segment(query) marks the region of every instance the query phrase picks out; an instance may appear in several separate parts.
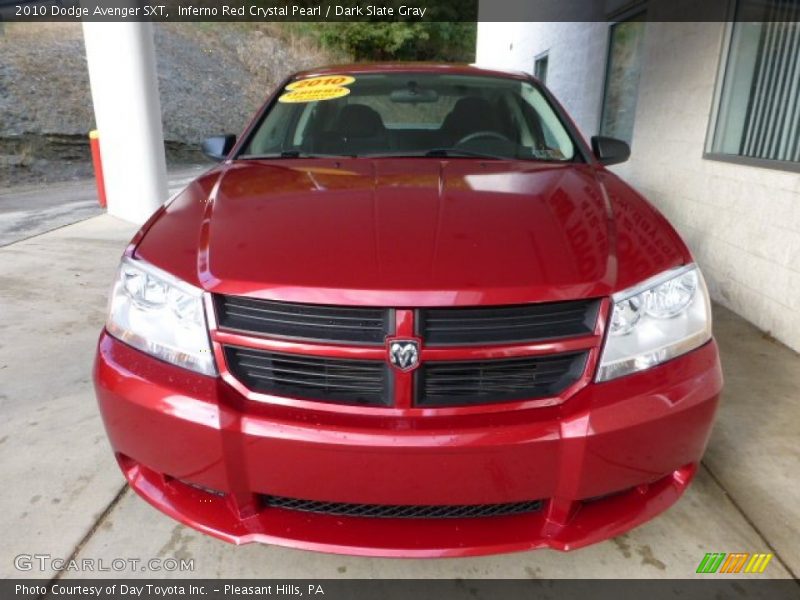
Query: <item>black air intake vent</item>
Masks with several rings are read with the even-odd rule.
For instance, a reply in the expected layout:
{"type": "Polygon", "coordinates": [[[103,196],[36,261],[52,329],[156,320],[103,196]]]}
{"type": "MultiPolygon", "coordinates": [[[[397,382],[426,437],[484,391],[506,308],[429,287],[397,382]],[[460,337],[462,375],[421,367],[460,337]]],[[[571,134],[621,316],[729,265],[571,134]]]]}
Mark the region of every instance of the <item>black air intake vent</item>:
{"type": "Polygon", "coordinates": [[[422,407],[462,406],[532,399],[557,395],[579,379],[585,368],[588,352],[576,352],[542,356],[474,361],[432,361],[424,363],[417,373],[417,386],[416,405],[422,407]]]}
{"type": "Polygon", "coordinates": [[[228,367],[235,377],[253,391],[280,396],[347,404],[374,406],[385,406],[391,404],[392,396],[387,362],[381,361],[355,360],[280,353],[225,345],[224,350],[228,367]]]}
{"type": "Polygon", "coordinates": [[[264,496],[265,506],[298,511],[340,516],[376,518],[428,519],[473,518],[513,515],[534,512],[541,509],[542,501],[530,501],[496,504],[466,505],[386,505],[343,503],[308,500],[274,496],[264,496]]]}
{"type": "Polygon", "coordinates": [[[593,334],[597,317],[600,300],[587,300],[499,307],[424,309],[418,311],[418,332],[427,345],[463,345],[532,342],[574,336],[593,334]]]}
{"type": "Polygon", "coordinates": [[[391,329],[391,313],[388,309],[334,306],[290,303],[233,296],[216,295],[214,299],[218,323],[221,328],[248,333],[323,342],[340,343],[382,344],[391,329]]]}

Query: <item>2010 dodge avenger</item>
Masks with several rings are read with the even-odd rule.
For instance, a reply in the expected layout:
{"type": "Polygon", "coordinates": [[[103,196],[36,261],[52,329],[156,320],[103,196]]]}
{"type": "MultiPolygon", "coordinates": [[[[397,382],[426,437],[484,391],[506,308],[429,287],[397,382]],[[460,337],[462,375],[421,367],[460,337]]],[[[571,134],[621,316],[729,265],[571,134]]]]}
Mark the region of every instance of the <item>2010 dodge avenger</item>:
{"type": "Polygon", "coordinates": [[[358,65],[300,73],[283,83],[240,138],[210,137],[203,149],[221,161],[156,212],[137,234],[122,258],[96,360],[94,376],[98,401],[115,456],[132,488],[158,509],[190,526],[232,543],[263,542],[331,552],[392,556],[462,556],[544,547],[568,550],[618,535],[667,509],[687,489],[703,454],[723,385],[705,283],[686,246],[661,214],[605,166],[628,158],[626,143],[596,136],[589,148],[550,93],[530,76],[447,65],[358,65]]]}

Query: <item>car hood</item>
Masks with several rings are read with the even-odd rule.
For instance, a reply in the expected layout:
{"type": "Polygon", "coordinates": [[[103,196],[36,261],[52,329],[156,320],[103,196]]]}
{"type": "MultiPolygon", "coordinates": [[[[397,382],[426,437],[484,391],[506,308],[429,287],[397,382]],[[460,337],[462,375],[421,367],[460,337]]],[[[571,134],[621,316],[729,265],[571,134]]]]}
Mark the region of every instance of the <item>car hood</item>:
{"type": "MultiPolygon", "coordinates": [[[[150,226],[136,250],[138,255],[210,291],[293,301],[401,306],[503,304],[607,295],[619,287],[618,229],[613,200],[596,169],[587,165],[495,161],[414,159],[385,159],[238,161],[206,174],[177,197],[150,226]]],[[[647,220],[656,235],[667,239],[656,262],[681,263],[681,248],[668,224],[651,208],[647,220]]],[[[614,187],[618,204],[632,191],[614,187]]]]}

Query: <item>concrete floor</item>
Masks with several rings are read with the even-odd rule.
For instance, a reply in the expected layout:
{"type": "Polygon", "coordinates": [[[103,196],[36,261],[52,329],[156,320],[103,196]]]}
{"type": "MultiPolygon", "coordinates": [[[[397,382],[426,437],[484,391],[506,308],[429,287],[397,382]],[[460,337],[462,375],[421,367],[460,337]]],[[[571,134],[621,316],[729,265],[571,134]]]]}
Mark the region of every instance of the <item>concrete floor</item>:
{"type": "MultiPolygon", "coordinates": [[[[41,185],[16,186],[0,190],[0,247],[70,224],[99,215],[105,211],[98,206],[96,187],[94,179],[48,184],[45,188],[41,185]]],[[[210,165],[182,166],[170,171],[168,175],[168,196],[181,189],[210,165]]]]}
{"type": "MultiPolygon", "coordinates": [[[[313,578],[362,577],[691,578],[705,552],[773,552],[776,556],[761,577],[784,578],[800,575],[800,480],[796,476],[800,455],[800,357],[725,309],[716,307],[715,331],[722,350],[726,382],[724,401],[703,467],[685,497],[664,515],[622,537],[568,554],[543,551],[470,559],[410,560],[353,558],[254,545],[235,547],[192,531],[161,515],[125,487],[106,440],[91,387],[90,372],[96,339],[104,321],[106,296],[119,256],[135,228],[104,215],[0,247],[0,452],[0,480],[5,488],[0,498],[0,577],[76,576],[51,570],[16,572],[12,560],[19,554],[47,554],[54,558],[103,559],[169,557],[194,559],[194,573],[150,573],[155,576],[313,578]]],[[[113,575],[135,577],[145,574],[129,570],[113,575]]]]}

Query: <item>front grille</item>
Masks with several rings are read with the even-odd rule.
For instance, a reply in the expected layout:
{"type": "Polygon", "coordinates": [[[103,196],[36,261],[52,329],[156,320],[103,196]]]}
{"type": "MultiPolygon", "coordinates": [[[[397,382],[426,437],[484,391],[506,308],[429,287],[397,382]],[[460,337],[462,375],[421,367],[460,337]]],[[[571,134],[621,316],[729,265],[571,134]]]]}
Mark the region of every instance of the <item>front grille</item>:
{"type": "Polygon", "coordinates": [[[420,309],[417,314],[418,332],[428,345],[469,345],[474,344],[531,342],[564,337],[593,334],[600,303],[599,299],[499,307],[477,308],[450,308],[420,309]]]}
{"type": "Polygon", "coordinates": [[[542,505],[540,500],[511,503],[471,505],[390,505],[343,503],[307,500],[275,496],[263,496],[264,504],[268,507],[338,516],[377,518],[426,519],[470,518],[514,515],[538,511],[542,505]]]}
{"type": "Polygon", "coordinates": [[[424,363],[417,371],[416,389],[416,405],[422,407],[439,407],[494,403],[538,398],[556,395],[578,380],[584,370],[588,352],[574,352],[541,356],[473,361],[432,361],[424,363]]]}
{"type": "Polygon", "coordinates": [[[391,314],[389,309],[334,306],[290,303],[233,296],[214,295],[214,301],[218,323],[221,328],[251,333],[290,338],[338,343],[382,344],[391,327],[391,314]]]}
{"type": "Polygon", "coordinates": [[[357,405],[385,406],[390,404],[392,398],[389,368],[385,361],[344,359],[280,353],[232,346],[223,346],[228,367],[235,377],[253,391],[281,396],[357,405]]]}

